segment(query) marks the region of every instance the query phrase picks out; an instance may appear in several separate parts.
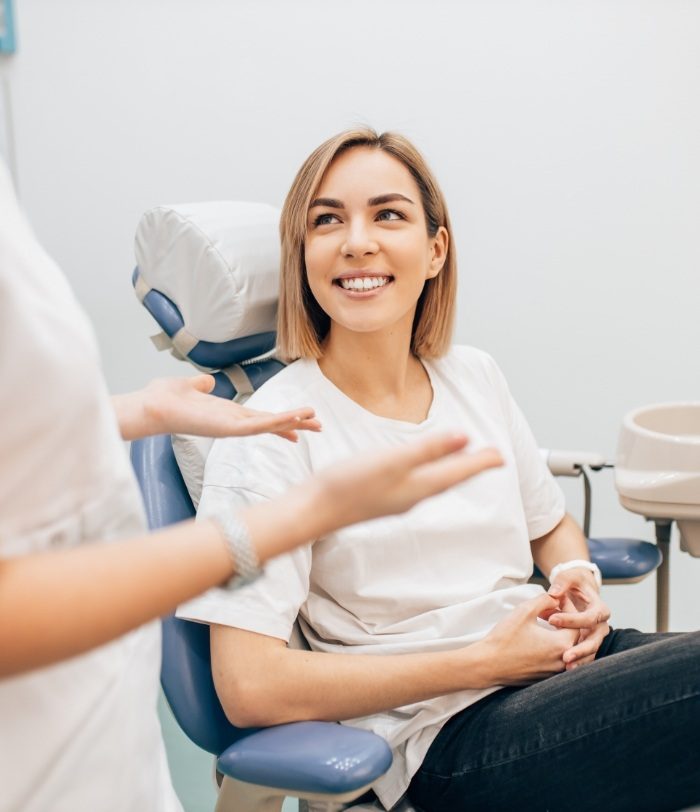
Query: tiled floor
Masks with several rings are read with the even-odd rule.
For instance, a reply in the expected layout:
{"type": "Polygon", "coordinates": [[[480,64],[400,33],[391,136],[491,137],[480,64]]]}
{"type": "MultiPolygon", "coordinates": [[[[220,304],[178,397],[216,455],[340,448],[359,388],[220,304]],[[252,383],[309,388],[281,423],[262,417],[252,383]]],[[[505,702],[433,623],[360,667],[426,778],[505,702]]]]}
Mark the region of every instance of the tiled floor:
{"type": "MultiPolygon", "coordinates": [[[[213,812],[216,798],[212,774],[213,757],[197,747],[187,739],[179,728],[161,695],[159,711],[174,786],[186,812],[213,812]]],[[[296,800],[286,799],[282,812],[297,812],[298,804],[296,800]]]]}

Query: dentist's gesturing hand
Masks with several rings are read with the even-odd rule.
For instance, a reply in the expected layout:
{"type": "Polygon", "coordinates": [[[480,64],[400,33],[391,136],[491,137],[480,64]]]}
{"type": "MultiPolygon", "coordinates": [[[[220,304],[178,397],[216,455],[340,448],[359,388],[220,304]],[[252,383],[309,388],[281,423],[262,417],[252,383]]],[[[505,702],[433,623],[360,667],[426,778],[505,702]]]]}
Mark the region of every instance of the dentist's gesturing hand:
{"type": "Polygon", "coordinates": [[[335,528],[385,515],[403,513],[422,499],[438,493],[483,471],[504,464],[500,455],[495,449],[486,449],[472,453],[466,453],[467,437],[460,434],[436,434],[424,440],[363,457],[354,457],[345,463],[337,464],[317,476],[331,512],[329,518],[335,528]]]}
{"type": "Polygon", "coordinates": [[[355,456],[333,465],[275,499],[273,510],[269,502],[258,503],[243,510],[239,515],[255,538],[258,557],[263,560],[291,549],[303,542],[314,541],[342,527],[392,514],[403,513],[421,500],[445,490],[483,471],[503,464],[501,456],[492,448],[473,453],[463,452],[468,440],[462,434],[436,434],[431,437],[396,448],[355,456]]]}
{"type": "Polygon", "coordinates": [[[295,442],[299,430],[320,431],[320,422],[315,419],[313,409],[306,407],[278,414],[259,412],[228,400],[210,395],[216,381],[210,374],[181,378],[157,378],[141,390],[128,394],[113,396],[112,402],[116,411],[122,437],[127,440],[163,433],[183,433],[211,437],[244,436],[270,432],[295,442]]]}

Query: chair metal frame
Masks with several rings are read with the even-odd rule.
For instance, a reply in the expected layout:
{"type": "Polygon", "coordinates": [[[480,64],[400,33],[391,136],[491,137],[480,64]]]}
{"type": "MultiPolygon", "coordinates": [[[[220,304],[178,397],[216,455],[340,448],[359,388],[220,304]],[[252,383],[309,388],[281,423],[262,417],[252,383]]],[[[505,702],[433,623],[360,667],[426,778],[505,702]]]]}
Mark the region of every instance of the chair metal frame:
{"type": "Polygon", "coordinates": [[[582,529],[587,539],[591,558],[600,567],[604,585],[634,584],[641,581],[656,570],[656,631],[667,631],[669,618],[669,575],[671,522],[666,520],[655,520],[655,543],[638,539],[603,537],[590,537],[590,528],[592,508],[592,488],[588,471],[597,472],[605,468],[613,468],[614,464],[607,461],[601,455],[589,452],[556,450],[543,452],[552,473],[557,476],[582,478],[584,497],[582,529]]]}

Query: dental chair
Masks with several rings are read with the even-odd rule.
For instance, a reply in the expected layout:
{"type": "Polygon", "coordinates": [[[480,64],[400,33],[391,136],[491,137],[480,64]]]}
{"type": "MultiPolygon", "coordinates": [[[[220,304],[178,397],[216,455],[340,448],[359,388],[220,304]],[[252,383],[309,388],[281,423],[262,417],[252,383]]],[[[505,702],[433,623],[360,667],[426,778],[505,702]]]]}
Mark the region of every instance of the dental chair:
{"type": "MultiPolygon", "coordinates": [[[[131,278],[136,294],[163,331],[153,339],[158,349],[168,349],[176,357],[215,375],[214,395],[243,400],[283,366],[273,357],[279,258],[277,210],[264,204],[220,202],[159,207],[144,214],[136,233],[137,266],[131,278]]],[[[209,627],[172,617],[163,620],[163,660],[161,678],[164,694],[180,727],[193,742],[215,756],[219,793],[216,812],[279,812],[285,795],[300,798],[301,809],[374,809],[374,805],[350,806],[391,766],[391,752],[386,742],[374,734],[338,724],[322,722],[302,722],[262,729],[238,729],[227,720],[214,689],[209,660],[209,627]]],[[[156,529],[192,517],[199,498],[204,464],[211,440],[163,435],[132,442],[131,460],[141,487],[150,527],[156,529]]],[[[588,539],[592,559],[600,566],[605,583],[634,583],[653,571],[661,563],[658,548],[649,542],[626,539],[588,539]]],[[[590,486],[586,469],[595,470],[606,464],[602,457],[572,452],[546,452],[548,463],[555,474],[582,477],[586,491],[585,526],[587,535],[590,512],[590,486]]]]}

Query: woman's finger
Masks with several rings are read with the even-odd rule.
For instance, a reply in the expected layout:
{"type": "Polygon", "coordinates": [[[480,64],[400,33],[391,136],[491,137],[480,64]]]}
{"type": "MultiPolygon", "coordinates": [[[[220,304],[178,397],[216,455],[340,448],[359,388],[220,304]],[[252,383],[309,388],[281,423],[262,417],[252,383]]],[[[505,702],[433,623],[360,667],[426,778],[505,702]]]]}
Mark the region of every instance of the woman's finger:
{"type": "Polygon", "coordinates": [[[585,639],[580,639],[578,643],[566,651],[563,656],[564,661],[567,666],[577,663],[579,664],[594,658],[604,638],[607,634],[609,630],[607,623],[601,623],[589,632],[585,639]]]}
{"type": "Polygon", "coordinates": [[[565,670],[569,671],[573,670],[581,666],[595,661],[595,654],[582,658],[578,659],[572,662],[565,665],[565,670]]]}
{"type": "Polygon", "coordinates": [[[583,611],[572,613],[555,613],[549,618],[549,622],[553,625],[559,628],[592,628],[598,624],[606,622],[610,617],[610,612],[601,601],[594,604],[583,611]]]}

